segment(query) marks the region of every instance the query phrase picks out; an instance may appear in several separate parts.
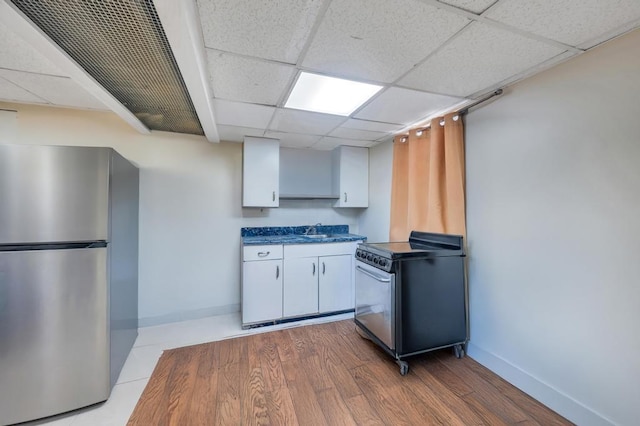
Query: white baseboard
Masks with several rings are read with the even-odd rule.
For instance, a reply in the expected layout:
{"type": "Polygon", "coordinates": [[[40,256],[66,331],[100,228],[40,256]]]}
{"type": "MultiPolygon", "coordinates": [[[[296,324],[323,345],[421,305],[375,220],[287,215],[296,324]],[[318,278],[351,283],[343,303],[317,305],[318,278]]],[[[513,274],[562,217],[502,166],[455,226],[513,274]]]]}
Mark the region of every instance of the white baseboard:
{"type": "Polygon", "coordinates": [[[158,316],[139,318],[138,325],[140,327],[144,327],[176,322],[198,319],[211,316],[228,314],[240,311],[240,304],[232,304],[230,305],[226,305],[188,311],[177,312],[158,316]]]}
{"type": "Polygon", "coordinates": [[[574,423],[581,426],[610,426],[614,423],[568,396],[557,390],[503,359],[476,346],[469,342],[467,354],[476,361],[489,369],[523,391],[550,408],[574,423]]]}

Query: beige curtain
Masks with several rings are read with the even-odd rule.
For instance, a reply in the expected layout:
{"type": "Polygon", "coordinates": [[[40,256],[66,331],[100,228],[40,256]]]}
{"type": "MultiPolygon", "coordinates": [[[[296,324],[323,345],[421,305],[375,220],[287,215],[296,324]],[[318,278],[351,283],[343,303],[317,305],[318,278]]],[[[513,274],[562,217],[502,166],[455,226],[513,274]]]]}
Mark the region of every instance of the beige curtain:
{"type": "Polygon", "coordinates": [[[454,234],[466,236],[465,218],[464,167],[464,131],[461,117],[453,121],[455,114],[450,114],[444,117],[444,126],[439,125],[443,118],[432,119],[431,126],[418,137],[416,130],[411,130],[405,142],[402,142],[403,135],[394,138],[390,226],[390,241],[406,241],[411,230],[454,234]]]}

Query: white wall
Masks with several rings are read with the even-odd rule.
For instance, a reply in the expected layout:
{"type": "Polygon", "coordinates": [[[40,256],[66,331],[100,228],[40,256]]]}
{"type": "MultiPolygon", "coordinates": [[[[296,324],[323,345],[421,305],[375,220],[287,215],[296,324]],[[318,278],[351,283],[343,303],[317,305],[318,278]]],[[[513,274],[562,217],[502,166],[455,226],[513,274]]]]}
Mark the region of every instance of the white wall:
{"type": "Polygon", "coordinates": [[[640,30],[603,46],[512,87],[500,99],[468,115],[466,129],[467,189],[467,216],[470,269],[471,329],[470,355],[580,425],[616,423],[623,425],[637,424],[640,417],[640,243],[640,30]]]}
{"type": "Polygon", "coordinates": [[[369,206],[361,215],[359,221],[359,229],[361,234],[367,236],[369,242],[384,242],[389,241],[390,214],[391,175],[392,171],[393,147],[392,142],[387,142],[369,149],[369,206]]]}
{"type": "Polygon", "coordinates": [[[240,297],[240,228],[244,226],[267,226],[302,225],[320,222],[324,224],[349,224],[352,232],[358,232],[359,209],[333,209],[331,200],[284,201],[278,209],[242,209],[241,202],[242,145],[230,143],[211,144],[201,137],[159,132],[141,136],[112,113],[80,111],[57,108],[0,103],[0,108],[18,110],[18,119],[15,143],[65,145],[110,146],[140,167],[140,218],[139,313],[142,325],[190,318],[238,310],[240,297]]]}

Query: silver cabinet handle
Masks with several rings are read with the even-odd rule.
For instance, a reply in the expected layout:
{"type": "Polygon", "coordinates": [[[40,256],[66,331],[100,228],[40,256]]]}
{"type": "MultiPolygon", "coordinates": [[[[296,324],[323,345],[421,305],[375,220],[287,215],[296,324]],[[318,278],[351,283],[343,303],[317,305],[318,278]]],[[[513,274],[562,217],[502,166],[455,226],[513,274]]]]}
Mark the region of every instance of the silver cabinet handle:
{"type": "Polygon", "coordinates": [[[279,267],[279,265],[277,265],[276,268],[276,279],[278,279],[280,274],[279,267]]]}
{"type": "Polygon", "coordinates": [[[265,251],[267,252],[258,252],[258,256],[261,257],[265,257],[269,255],[270,253],[270,251],[265,251]]]}
{"type": "Polygon", "coordinates": [[[325,275],[325,269],[326,271],[325,263],[326,262],[322,262],[322,274],[325,275]]]}
{"type": "Polygon", "coordinates": [[[315,261],[313,264],[313,274],[315,277],[316,268],[315,261]]]}
{"type": "Polygon", "coordinates": [[[347,192],[345,192],[344,195],[344,202],[347,202],[348,198],[347,197],[347,192]]]}
{"type": "Polygon", "coordinates": [[[273,191],[272,194],[272,201],[275,201],[275,191],[273,191]]]}

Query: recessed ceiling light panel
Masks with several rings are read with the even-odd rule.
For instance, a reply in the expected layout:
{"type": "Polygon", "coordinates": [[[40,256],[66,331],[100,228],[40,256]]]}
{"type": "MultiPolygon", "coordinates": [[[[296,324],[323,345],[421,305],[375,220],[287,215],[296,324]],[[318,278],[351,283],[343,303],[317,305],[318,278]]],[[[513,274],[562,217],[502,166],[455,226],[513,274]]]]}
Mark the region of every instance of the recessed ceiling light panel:
{"type": "Polygon", "coordinates": [[[382,89],[382,86],[358,82],[304,72],[301,72],[296,83],[284,107],[323,113],[347,116],[382,89]]]}

